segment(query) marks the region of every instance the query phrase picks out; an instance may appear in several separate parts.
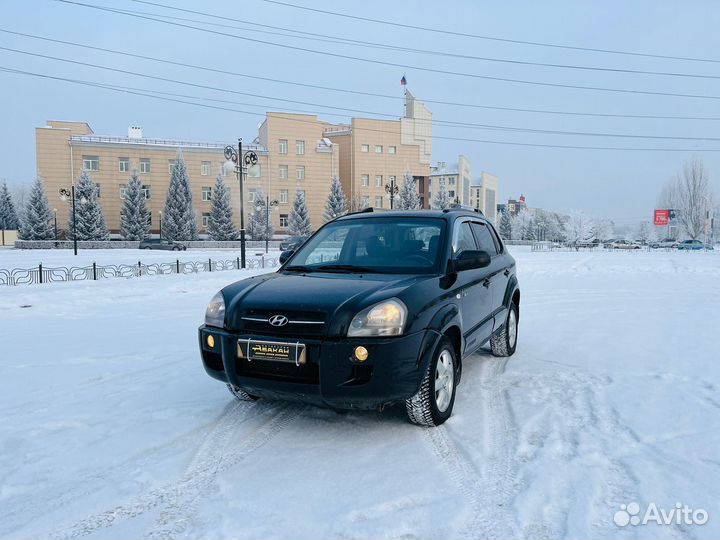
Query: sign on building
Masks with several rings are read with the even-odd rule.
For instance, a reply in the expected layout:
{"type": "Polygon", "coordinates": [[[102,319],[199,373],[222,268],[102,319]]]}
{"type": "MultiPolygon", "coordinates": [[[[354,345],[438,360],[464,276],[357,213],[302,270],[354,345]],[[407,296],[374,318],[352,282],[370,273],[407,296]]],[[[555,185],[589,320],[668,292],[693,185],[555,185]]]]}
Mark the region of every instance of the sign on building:
{"type": "Polygon", "coordinates": [[[660,210],[655,209],[654,214],[654,226],[665,226],[669,225],[669,215],[670,211],[666,209],[660,210]]]}

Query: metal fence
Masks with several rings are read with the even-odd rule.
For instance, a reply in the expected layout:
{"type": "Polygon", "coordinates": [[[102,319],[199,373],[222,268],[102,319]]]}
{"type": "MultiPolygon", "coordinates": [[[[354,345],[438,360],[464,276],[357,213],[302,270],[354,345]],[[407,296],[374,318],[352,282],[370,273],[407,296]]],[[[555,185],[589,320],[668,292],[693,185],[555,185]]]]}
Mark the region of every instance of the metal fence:
{"type": "MultiPolygon", "coordinates": [[[[99,265],[94,262],[90,266],[76,267],[48,267],[41,264],[32,268],[0,269],[0,286],[24,285],[74,281],[95,280],[114,278],[129,278],[145,276],[180,274],[193,274],[203,272],[210,272],[241,269],[240,257],[232,259],[193,261],[177,261],[145,264],[140,261],[136,264],[99,265]]],[[[246,259],[246,269],[258,269],[279,267],[279,257],[260,256],[246,259]]]]}

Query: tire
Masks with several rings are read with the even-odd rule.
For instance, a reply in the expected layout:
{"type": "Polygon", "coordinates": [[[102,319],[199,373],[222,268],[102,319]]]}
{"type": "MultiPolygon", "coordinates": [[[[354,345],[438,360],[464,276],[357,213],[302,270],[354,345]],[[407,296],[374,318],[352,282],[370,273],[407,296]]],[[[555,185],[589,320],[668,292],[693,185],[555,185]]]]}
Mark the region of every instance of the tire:
{"type": "Polygon", "coordinates": [[[181,249],[180,247],[176,246],[174,246],[172,250],[175,251],[180,251],[181,249]]]}
{"type": "Polygon", "coordinates": [[[241,401],[254,401],[258,400],[258,397],[252,395],[246,392],[241,388],[234,386],[230,384],[227,384],[227,387],[231,394],[237,399],[241,401]]]}
{"type": "Polygon", "coordinates": [[[411,423],[422,426],[433,427],[441,425],[451,416],[455,399],[457,383],[457,361],[452,343],[447,337],[442,337],[437,347],[417,393],[406,401],[406,412],[411,423]],[[445,381],[441,388],[436,389],[436,384],[441,380],[445,381]]]}
{"type": "Polygon", "coordinates": [[[492,354],[499,357],[505,357],[512,356],[516,350],[518,331],[518,323],[519,319],[517,306],[511,301],[506,320],[499,332],[492,335],[490,341],[492,354]]]}

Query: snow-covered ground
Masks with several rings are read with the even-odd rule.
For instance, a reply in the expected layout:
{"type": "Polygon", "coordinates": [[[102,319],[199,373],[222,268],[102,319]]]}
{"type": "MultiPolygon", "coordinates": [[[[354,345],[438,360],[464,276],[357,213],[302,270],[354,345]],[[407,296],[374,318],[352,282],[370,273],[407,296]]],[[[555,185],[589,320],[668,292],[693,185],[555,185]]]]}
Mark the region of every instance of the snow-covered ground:
{"type": "Polygon", "coordinates": [[[439,429],[422,429],[406,423],[401,407],[379,413],[347,413],[278,402],[239,403],[204,373],[198,356],[196,330],[212,294],[240,272],[8,287],[0,291],[0,538],[260,538],[387,538],[506,537],[701,538],[720,537],[720,356],[717,338],[720,327],[720,253],[534,253],[514,247],[523,293],[518,351],[509,361],[482,354],[466,359],[453,417],[439,429]],[[631,502],[672,510],[677,502],[708,511],[710,521],[701,526],[615,525],[613,515],[631,502]]]}

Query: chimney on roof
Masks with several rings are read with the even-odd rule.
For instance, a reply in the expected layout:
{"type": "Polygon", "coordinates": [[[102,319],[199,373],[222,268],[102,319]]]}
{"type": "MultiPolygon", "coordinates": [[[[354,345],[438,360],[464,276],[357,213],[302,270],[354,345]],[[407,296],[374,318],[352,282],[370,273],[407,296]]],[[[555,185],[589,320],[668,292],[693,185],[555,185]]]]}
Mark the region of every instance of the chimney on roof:
{"type": "Polygon", "coordinates": [[[128,138],[131,139],[142,139],[143,137],[143,132],[142,127],[138,126],[130,126],[128,129],[128,138]]]}

